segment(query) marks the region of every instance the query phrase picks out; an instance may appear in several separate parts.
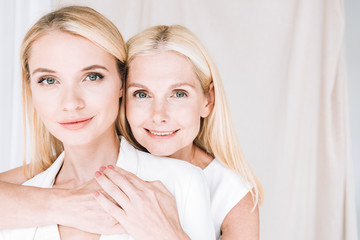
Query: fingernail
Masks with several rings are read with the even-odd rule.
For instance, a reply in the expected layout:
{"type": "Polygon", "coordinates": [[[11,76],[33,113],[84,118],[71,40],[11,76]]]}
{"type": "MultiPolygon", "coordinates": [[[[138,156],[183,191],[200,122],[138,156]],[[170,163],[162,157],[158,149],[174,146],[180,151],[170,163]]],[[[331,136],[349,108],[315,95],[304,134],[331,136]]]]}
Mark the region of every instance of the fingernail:
{"type": "Polygon", "coordinates": [[[93,193],[95,197],[98,197],[99,196],[99,192],[98,191],[94,191],[93,193]]]}
{"type": "Polygon", "coordinates": [[[101,173],[98,171],[95,172],[95,177],[97,177],[101,176],[101,173]]]}
{"type": "Polygon", "coordinates": [[[100,172],[103,172],[107,169],[105,168],[107,167],[104,166],[100,167],[99,171],[100,169],[100,172]]]}
{"type": "Polygon", "coordinates": [[[110,169],[114,169],[114,166],[112,165],[108,165],[109,170],[110,169]]]}

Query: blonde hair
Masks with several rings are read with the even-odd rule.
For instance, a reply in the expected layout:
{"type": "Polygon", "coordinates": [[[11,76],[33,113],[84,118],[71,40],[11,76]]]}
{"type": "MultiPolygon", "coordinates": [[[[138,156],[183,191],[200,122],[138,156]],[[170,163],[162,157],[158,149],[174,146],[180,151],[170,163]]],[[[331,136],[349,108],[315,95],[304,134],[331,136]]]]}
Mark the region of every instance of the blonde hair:
{"type": "MultiPolygon", "coordinates": [[[[211,83],[213,83],[215,94],[215,101],[214,106],[209,116],[203,119],[201,125],[199,133],[193,143],[198,146],[216,158],[229,168],[235,171],[248,183],[252,186],[251,192],[255,206],[262,202],[263,194],[262,187],[260,182],[247,163],[244,157],[237,138],[232,120],[231,120],[229,108],[224,88],[220,77],[218,71],[206,50],[193,33],[183,26],[178,25],[166,26],[160,25],[148,29],[136,35],[127,42],[127,48],[128,52],[126,64],[127,70],[136,56],[158,53],[162,51],[174,51],[181,54],[189,59],[193,65],[194,71],[202,87],[205,94],[209,94],[211,83]]],[[[145,150],[135,139],[132,134],[130,127],[126,119],[124,100],[121,105],[120,118],[121,122],[120,126],[124,135],[133,145],[142,150],[145,150]]],[[[123,87],[125,91],[125,84],[123,87]]]]}
{"type": "MultiPolygon", "coordinates": [[[[119,72],[122,78],[125,71],[126,47],[123,39],[120,33],[114,24],[105,17],[96,11],[88,7],[76,6],[68,6],[49,13],[40,18],[30,29],[25,36],[21,46],[22,82],[24,136],[26,136],[26,120],[28,120],[30,131],[30,163],[27,167],[26,160],[26,137],[24,137],[24,164],[26,177],[32,177],[36,174],[45,170],[52,164],[63,150],[63,144],[50,133],[42,122],[32,103],[32,95],[30,87],[30,78],[28,62],[31,54],[31,47],[36,40],[52,31],[60,31],[86,38],[112,55],[116,58],[119,72]]],[[[115,128],[119,131],[119,121],[115,121],[115,128]]]]}

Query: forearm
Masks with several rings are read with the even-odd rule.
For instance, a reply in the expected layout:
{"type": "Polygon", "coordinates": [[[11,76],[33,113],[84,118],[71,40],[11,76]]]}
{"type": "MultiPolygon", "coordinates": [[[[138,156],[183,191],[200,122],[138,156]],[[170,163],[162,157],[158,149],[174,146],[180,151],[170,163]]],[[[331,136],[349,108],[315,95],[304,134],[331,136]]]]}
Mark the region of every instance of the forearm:
{"type": "Polygon", "coordinates": [[[57,189],[47,189],[25,186],[3,182],[0,181],[0,210],[1,214],[0,221],[0,229],[18,228],[38,226],[54,223],[57,219],[56,209],[52,207],[54,203],[62,193],[65,190],[57,189]]]}

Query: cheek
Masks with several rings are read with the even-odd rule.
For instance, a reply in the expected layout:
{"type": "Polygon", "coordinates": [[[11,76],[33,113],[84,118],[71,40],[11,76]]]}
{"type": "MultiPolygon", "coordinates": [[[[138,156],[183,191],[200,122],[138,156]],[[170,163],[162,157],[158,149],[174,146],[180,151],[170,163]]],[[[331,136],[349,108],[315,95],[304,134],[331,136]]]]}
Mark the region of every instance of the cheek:
{"type": "Polygon", "coordinates": [[[111,119],[111,121],[115,121],[116,118],[119,112],[119,101],[120,95],[118,91],[108,91],[108,94],[100,96],[97,98],[88,98],[87,102],[87,106],[90,108],[94,107],[92,106],[97,106],[98,111],[103,111],[104,115],[111,119]]]}
{"type": "Polygon", "coordinates": [[[172,109],[172,117],[183,123],[187,125],[193,125],[198,126],[196,125],[200,124],[201,114],[202,108],[198,105],[195,103],[188,103],[190,104],[179,105],[173,108],[172,109]]]}
{"type": "Polygon", "coordinates": [[[55,99],[52,97],[42,93],[35,90],[36,91],[32,91],[32,102],[35,110],[40,117],[43,121],[55,115],[56,115],[56,111],[57,109],[55,99]]]}
{"type": "Polygon", "coordinates": [[[127,101],[126,106],[126,117],[131,127],[131,128],[141,123],[144,118],[146,118],[146,108],[145,108],[138,104],[132,104],[131,102],[127,101]]]}

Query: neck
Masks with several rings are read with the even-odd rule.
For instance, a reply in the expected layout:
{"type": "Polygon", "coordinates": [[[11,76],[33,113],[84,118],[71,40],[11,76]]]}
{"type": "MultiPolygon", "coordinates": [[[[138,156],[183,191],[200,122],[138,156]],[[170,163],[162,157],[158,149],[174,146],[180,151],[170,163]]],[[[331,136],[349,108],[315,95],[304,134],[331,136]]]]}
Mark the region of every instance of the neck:
{"type": "Polygon", "coordinates": [[[213,157],[200,148],[194,144],[189,145],[191,146],[186,146],[185,148],[181,149],[173,154],[169,156],[169,157],[178,159],[186,161],[204,170],[213,159],[213,157]]]}
{"type": "Polygon", "coordinates": [[[109,135],[100,137],[93,141],[85,145],[77,146],[64,146],[65,156],[63,165],[56,179],[55,185],[61,185],[66,188],[72,188],[82,184],[90,180],[94,177],[94,173],[99,170],[100,166],[106,166],[110,164],[115,165],[118,157],[119,151],[120,142],[115,132],[110,138],[109,135]]]}
{"type": "Polygon", "coordinates": [[[196,157],[196,154],[195,154],[197,150],[196,148],[197,148],[195,144],[191,144],[179,150],[171,155],[169,156],[172,158],[174,158],[186,161],[190,163],[193,163],[196,157]]]}

